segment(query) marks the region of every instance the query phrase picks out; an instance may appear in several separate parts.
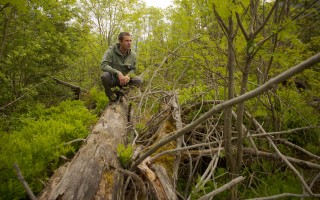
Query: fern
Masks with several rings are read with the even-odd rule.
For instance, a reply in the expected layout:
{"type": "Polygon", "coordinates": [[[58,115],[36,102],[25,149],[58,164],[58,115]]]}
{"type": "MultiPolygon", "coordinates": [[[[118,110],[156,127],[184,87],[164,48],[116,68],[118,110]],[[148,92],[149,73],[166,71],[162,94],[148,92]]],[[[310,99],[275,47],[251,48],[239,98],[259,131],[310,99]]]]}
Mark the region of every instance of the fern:
{"type": "Polygon", "coordinates": [[[123,168],[127,169],[130,165],[131,163],[131,158],[133,153],[133,149],[132,145],[128,145],[126,148],[123,144],[119,144],[117,148],[118,157],[121,164],[123,168]]]}

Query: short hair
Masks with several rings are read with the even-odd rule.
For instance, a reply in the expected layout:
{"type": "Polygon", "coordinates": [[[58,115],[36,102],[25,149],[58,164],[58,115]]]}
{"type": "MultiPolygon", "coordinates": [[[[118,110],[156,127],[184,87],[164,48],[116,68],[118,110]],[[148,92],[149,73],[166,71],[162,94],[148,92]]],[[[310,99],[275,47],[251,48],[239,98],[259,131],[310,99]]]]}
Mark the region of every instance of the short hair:
{"type": "Polygon", "coordinates": [[[123,40],[124,36],[130,36],[132,35],[128,32],[121,32],[118,37],[118,40],[121,41],[123,40]]]}

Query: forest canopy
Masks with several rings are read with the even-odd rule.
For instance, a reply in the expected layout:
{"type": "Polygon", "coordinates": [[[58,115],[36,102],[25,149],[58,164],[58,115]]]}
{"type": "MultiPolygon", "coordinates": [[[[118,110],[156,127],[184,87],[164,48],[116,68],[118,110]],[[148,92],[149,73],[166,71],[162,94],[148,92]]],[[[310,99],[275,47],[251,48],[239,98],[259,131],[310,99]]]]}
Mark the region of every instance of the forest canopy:
{"type": "MultiPolygon", "coordinates": [[[[174,0],[172,5],[165,9],[149,7],[141,0],[29,0],[2,0],[0,4],[0,192],[0,199],[29,199],[12,166],[17,163],[30,187],[36,195],[40,193],[55,170],[73,157],[109,102],[104,93],[100,78],[100,63],[103,55],[110,45],[116,43],[120,32],[127,31],[132,34],[134,44],[132,48],[137,54],[137,68],[135,72],[146,80],[141,88],[131,91],[129,99],[134,113],[134,129],[138,135],[136,143],[150,150],[166,137],[156,132],[165,124],[176,127],[166,133],[172,134],[200,119],[218,105],[250,92],[320,52],[320,2],[316,0],[224,0],[174,0]],[[177,118],[171,116],[170,104],[174,98],[177,102],[181,115],[181,127],[177,126],[177,118]],[[76,94],[71,86],[76,86],[82,92],[76,94]],[[58,84],[57,80],[70,84],[58,84]]],[[[254,97],[223,109],[209,116],[180,137],[181,158],[174,177],[176,195],[181,199],[209,198],[210,192],[241,176],[246,177],[240,184],[219,194],[218,199],[246,199],[282,195],[289,199],[320,195],[320,127],[320,64],[315,64],[254,97]]],[[[168,155],[159,156],[159,161],[172,158],[168,155]]]]}

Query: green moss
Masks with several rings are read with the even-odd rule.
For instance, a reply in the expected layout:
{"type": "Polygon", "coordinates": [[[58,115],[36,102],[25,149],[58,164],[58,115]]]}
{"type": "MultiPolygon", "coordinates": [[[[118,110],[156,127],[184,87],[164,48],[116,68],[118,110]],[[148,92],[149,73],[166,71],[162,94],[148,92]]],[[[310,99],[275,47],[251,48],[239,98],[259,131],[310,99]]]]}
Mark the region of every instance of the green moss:
{"type": "MultiPolygon", "coordinates": [[[[175,158],[174,154],[167,154],[157,158],[154,162],[155,163],[162,165],[167,171],[169,177],[172,177],[173,173],[173,167],[175,159],[175,158]]],[[[170,143],[164,146],[159,149],[158,150],[155,154],[155,155],[161,152],[168,150],[174,149],[175,147],[173,143],[170,143]]]]}

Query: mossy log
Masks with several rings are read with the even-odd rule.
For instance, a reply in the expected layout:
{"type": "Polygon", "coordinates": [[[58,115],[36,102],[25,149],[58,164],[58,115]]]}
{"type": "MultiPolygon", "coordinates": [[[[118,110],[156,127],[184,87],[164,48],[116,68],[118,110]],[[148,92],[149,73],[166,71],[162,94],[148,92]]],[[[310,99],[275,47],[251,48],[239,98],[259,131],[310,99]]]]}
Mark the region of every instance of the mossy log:
{"type": "Polygon", "coordinates": [[[88,136],[83,145],[71,161],[58,169],[52,177],[43,192],[39,195],[38,199],[53,200],[78,200],[101,199],[112,199],[112,192],[115,169],[120,168],[120,164],[117,158],[117,147],[119,143],[124,143],[124,139],[126,134],[127,121],[126,106],[122,103],[116,103],[108,106],[97,123],[92,130],[92,133],[88,136]]]}
{"type": "MultiPolygon", "coordinates": [[[[175,155],[168,155],[154,160],[150,163],[149,157],[137,166],[146,181],[147,180],[151,185],[153,194],[151,195],[151,199],[160,200],[174,200],[178,199],[175,192],[174,175],[173,176],[174,171],[173,167],[175,162],[175,155]]],[[[172,117],[169,117],[162,125],[156,134],[156,139],[158,140],[166,136],[176,130],[175,126],[174,126],[172,117]]],[[[170,142],[162,147],[159,151],[160,153],[162,150],[175,148],[177,142],[170,142]]]]}

